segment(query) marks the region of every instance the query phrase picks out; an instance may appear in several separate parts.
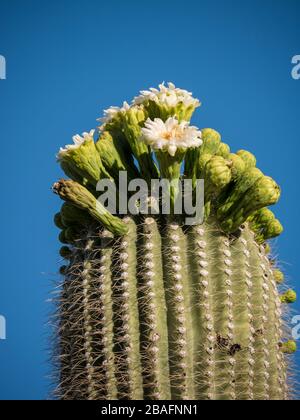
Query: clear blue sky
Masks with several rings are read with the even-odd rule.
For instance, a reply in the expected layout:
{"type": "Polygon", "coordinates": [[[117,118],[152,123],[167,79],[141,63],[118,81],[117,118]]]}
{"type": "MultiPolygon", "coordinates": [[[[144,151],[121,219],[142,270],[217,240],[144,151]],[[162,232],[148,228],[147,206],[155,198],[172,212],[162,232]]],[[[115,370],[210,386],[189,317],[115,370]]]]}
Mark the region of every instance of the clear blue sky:
{"type": "MultiPolygon", "coordinates": [[[[199,127],[213,127],[222,133],[224,141],[229,142],[234,150],[244,148],[255,152],[260,167],[278,181],[283,189],[283,197],[276,210],[285,227],[285,234],[274,244],[290,284],[299,289],[299,249],[300,227],[299,221],[300,81],[291,79],[291,58],[300,52],[300,0],[248,0],[244,1],[222,0],[154,0],[150,1],[52,0],[0,0],[0,53],[7,59],[7,80],[0,80],[1,174],[1,220],[0,313],[7,318],[7,341],[0,341],[0,399],[44,399],[50,389],[46,348],[48,329],[45,325],[50,307],[46,302],[59,265],[57,231],[52,222],[52,217],[59,207],[59,200],[50,192],[50,186],[61,174],[54,158],[59,146],[69,142],[72,135],[95,126],[95,120],[106,107],[129,100],[140,90],[167,80],[192,91],[204,103],[193,120],[199,127]]],[[[299,304],[294,306],[294,313],[300,313],[299,304]]]]}

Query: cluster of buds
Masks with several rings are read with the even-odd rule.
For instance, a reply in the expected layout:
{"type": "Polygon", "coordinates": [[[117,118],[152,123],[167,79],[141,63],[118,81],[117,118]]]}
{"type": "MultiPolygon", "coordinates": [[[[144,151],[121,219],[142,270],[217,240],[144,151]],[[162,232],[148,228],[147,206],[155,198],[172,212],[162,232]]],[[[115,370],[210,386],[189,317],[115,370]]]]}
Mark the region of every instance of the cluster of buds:
{"type": "MultiPolygon", "coordinates": [[[[259,244],[279,235],[283,229],[280,223],[267,208],[278,201],[280,194],[280,188],[271,178],[264,175],[256,166],[256,157],[248,151],[241,150],[236,153],[231,153],[229,146],[221,141],[221,136],[213,129],[199,129],[189,123],[195,109],[200,106],[199,100],[193,97],[192,93],[176,87],[173,83],[163,84],[158,89],[152,88],[141,92],[131,103],[124,102],[122,107],[112,107],[104,111],[96,142],[94,140],[95,130],[72,137],[74,144],[66,146],[60,150],[57,156],[63,170],[73,180],[74,190],[73,194],[63,197],[61,192],[65,189],[54,188],[56,192],[74,205],[82,208],[82,197],[74,201],[77,192],[85,189],[87,198],[95,200],[98,182],[103,179],[108,179],[115,184],[118,192],[118,176],[121,171],[127,171],[128,181],[142,177],[149,185],[153,179],[164,179],[170,182],[171,213],[174,208],[180,185],[181,179],[192,179],[194,188],[198,179],[205,179],[205,218],[215,215],[222,229],[227,233],[235,232],[246,221],[250,223],[259,244]]],[[[102,210],[106,216],[99,218],[97,212],[93,214],[94,218],[101,221],[108,229],[107,219],[114,216],[102,210]]],[[[111,219],[111,225],[116,225],[115,220],[111,219]]],[[[91,209],[90,201],[86,208],[91,209]]],[[[96,208],[95,201],[91,207],[96,208]]],[[[88,210],[89,215],[95,211],[88,210]]]]}

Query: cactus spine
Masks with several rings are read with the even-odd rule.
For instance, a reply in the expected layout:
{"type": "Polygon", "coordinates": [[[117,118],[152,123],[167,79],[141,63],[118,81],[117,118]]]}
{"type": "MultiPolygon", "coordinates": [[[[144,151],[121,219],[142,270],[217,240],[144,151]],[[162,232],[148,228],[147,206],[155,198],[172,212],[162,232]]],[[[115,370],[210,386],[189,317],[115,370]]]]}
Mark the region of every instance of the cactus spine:
{"type": "Polygon", "coordinates": [[[198,130],[187,122],[199,103],[188,93],[170,84],[157,90],[145,91],[129,105],[108,110],[95,148],[92,132],[74,138],[75,145],[61,149],[58,158],[70,179],[54,183],[54,191],[65,201],[59,214],[55,215],[55,223],[62,230],[60,238],[64,244],[60,254],[68,263],[60,270],[64,277],[58,300],[58,367],[59,375],[58,396],[62,399],[112,400],[116,399],[183,400],[281,400],[293,397],[288,381],[288,355],[296,350],[293,340],[286,341],[282,316],[283,306],[296,300],[293,290],[279,291],[285,278],[270,259],[267,241],[283,232],[281,224],[267,207],[279,201],[280,190],[276,183],[256,168],[256,158],[250,153],[243,150],[234,155],[213,129],[198,130]],[[192,226],[186,225],[184,215],[176,215],[174,210],[179,188],[170,187],[171,206],[169,215],[113,215],[99,203],[95,186],[99,180],[108,177],[119,190],[117,175],[126,168],[132,180],[138,172],[148,182],[159,172],[170,181],[178,181],[182,161],[185,160],[185,178],[191,178],[194,186],[199,175],[205,179],[205,220],[192,226]],[[168,101],[168,96],[174,98],[171,105],[168,101]]]}

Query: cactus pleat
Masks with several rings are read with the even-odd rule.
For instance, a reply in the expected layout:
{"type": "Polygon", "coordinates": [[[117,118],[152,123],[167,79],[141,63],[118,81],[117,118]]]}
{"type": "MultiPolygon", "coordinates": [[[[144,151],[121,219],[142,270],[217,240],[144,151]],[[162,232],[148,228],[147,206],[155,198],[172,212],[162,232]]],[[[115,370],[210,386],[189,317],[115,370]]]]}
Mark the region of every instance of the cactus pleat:
{"type": "Polygon", "coordinates": [[[162,241],[157,223],[154,218],[147,218],[141,226],[140,251],[138,262],[141,268],[139,293],[141,332],[141,357],[143,369],[144,384],[145,394],[147,398],[154,399],[167,399],[171,399],[170,379],[168,330],[167,317],[167,307],[163,271],[162,246],[162,241]]]}
{"type": "Polygon", "coordinates": [[[187,240],[182,228],[177,223],[170,221],[165,229],[163,233],[163,253],[164,271],[165,289],[167,305],[168,325],[169,347],[169,356],[171,387],[171,394],[173,399],[195,399],[195,393],[194,370],[195,366],[194,345],[195,338],[194,321],[192,299],[193,294],[192,277],[188,275],[187,240]]]}
{"type": "Polygon", "coordinates": [[[129,228],[128,234],[122,237],[116,251],[114,262],[114,268],[115,272],[113,287],[114,329],[114,348],[116,360],[116,373],[119,387],[118,389],[120,399],[141,399],[143,395],[143,390],[142,371],[140,355],[140,335],[139,322],[138,299],[137,266],[137,230],[132,221],[128,220],[129,228]]]}
{"type": "Polygon", "coordinates": [[[289,339],[284,323],[285,308],[296,299],[296,293],[289,289],[280,294],[284,277],[271,259],[268,240],[281,234],[283,227],[267,207],[279,201],[280,187],[256,167],[256,158],[245,150],[233,154],[213,129],[200,130],[189,125],[189,120],[199,103],[188,93],[169,84],[157,90],[145,91],[129,105],[107,111],[96,146],[93,139],[94,131],[74,138],[75,145],[61,149],[58,158],[70,180],[62,180],[54,184],[54,190],[65,202],[60,213],[55,216],[55,223],[61,230],[60,239],[65,245],[60,252],[66,263],[60,270],[64,277],[58,300],[58,348],[57,363],[59,374],[58,397],[62,399],[113,400],[285,400],[291,398],[293,391],[289,385],[288,355],[296,351],[295,342],[289,339]],[[128,181],[138,176],[150,183],[151,179],[161,177],[176,182],[181,178],[183,160],[185,160],[184,177],[192,180],[194,189],[199,176],[205,180],[205,220],[192,226],[185,225],[185,215],[176,215],[173,207],[181,189],[172,186],[169,190],[171,206],[169,215],[111,214],[97,199],[96,185],[101,179],[110,178],[119,194],[119,172],[128,171],[128,181]]]}

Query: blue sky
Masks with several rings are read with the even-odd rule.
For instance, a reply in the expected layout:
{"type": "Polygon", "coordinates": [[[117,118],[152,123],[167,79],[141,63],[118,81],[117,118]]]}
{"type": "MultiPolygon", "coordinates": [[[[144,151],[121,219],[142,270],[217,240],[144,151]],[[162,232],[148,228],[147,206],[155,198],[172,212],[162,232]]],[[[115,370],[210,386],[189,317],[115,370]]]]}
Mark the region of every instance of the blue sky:
{"type": "MultiPolygon", "coordinates": [[[[0,341],[0,399],[45,399],[50,388],[50,382],[46,376],[50,369],[47,359],[47,318],[50,307],[46,302],[59,265],[57,231],[52,222],[52,217],[59,207],[59,200],[50,192],[50,186],[61,174],[54,158],[59,146],[69,143],[72,135],[94,127],[96,118],[110,105],[119,105],[124,100],[129,100],[140,90],[166,80],[193,91],[203,104],[194,117],[194,123],[200,127],[213,127],[222,133],[223,140],[231,144],[233,150],[245,148],[254,152],[263,171],[276,179],[283,189],[282,198],[275,211],[285,227],[285,233],[275,243],[275,249],[290,284],[299,289],[299,191],[300,81],[291,78],[292,57],[300,52],[300,2],[296,0],[235,1],[231,0],[156,0],[103,2],[99,0],[0,0],[0,52],[7,60],[7,80],[0,80],[1,176],[1,227],[0,314],[7,318],[7,341],[0,341]]],[[[300,312],[299,302],[293,309],[296,314],[300,312]]]]}

